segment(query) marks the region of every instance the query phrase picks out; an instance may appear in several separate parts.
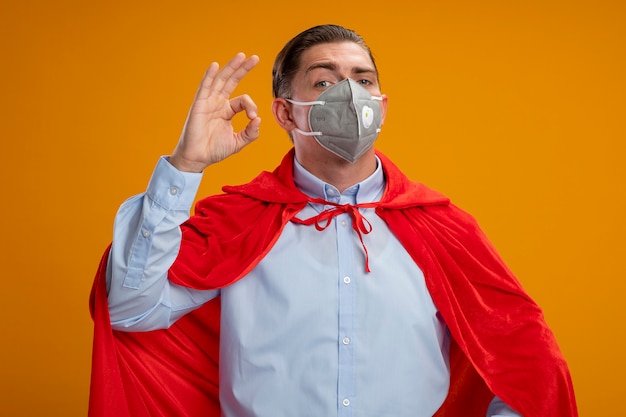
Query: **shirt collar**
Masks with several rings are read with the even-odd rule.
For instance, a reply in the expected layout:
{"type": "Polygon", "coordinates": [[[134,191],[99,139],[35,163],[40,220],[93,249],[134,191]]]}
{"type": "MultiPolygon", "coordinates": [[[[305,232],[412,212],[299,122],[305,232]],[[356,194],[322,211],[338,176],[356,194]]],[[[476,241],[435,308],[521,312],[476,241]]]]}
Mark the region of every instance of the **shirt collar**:
{"type": "Polygon", "coordinates": [[[354,204],[379,201],[382,196],[385,186],[385,180],[380,159],[376,155],[376,169],[374,173],[364,180],[346,189],[343,193],[339,193],[338,189],[332,185],[321,180],[308,171],[294,158],[293,180],[296,186],[301,191],[310,197],[315,198],[320,198],[332,202],[343,204],[354,204]]]}

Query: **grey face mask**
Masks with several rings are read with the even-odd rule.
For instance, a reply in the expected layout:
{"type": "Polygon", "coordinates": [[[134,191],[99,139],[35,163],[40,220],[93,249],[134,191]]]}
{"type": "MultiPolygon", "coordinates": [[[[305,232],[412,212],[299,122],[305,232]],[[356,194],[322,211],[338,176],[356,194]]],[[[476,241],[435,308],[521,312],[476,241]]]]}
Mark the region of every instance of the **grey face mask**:
{"type": "Polygon", "coordinates": [[[351,79],[346,79],[330,87],[321,93],[315,101],[303,102],[287,99],[291,104],[310,106],[308,118],[310,132],[305,131],[295,128],[298,133],[308,136],[313,136],[322,147],[350,162],[354,163],[361,155],[371,148],[381,130],[382,118],[380,106],[376,101],[382,101],[382,97],[374,96],[364,88],[351,79]]]}

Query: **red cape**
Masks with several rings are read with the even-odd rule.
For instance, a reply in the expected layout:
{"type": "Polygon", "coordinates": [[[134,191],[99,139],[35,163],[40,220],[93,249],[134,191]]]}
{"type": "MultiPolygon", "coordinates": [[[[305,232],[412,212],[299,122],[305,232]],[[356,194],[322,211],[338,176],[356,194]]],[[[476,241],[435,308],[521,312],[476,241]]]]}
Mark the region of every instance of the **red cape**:
{"type": "MultiPolygon", "coordinates": [[[[490,244],[472,217],[452,204],[443,196],[407,178],[383,154],[379,154],[387,181],[387,187],[376,212],[387,224],[422,270],[433,301],[450,329],[453,340],[450,350],[451,385],[448,397],[435,416],[484,416],[489,402],[495,394],[525,417],[577,416],[573,387],[566,363],[540,309],[530,298],[490,244]]],[[[95,324],[89,413],[90,417],[219,416],[218,381],[219,322],[219,297],[180,319],[170,329],[147,332],[119,332],[111,329],[107,303],[105,273],[108,248],[103,257],[92,289],[90,305],[95,324]]],[[[286,224],[307,204],[308,198],[295,187],[292,177],[293,149],[273,173],[263,172],[250,183],[235,187],[224,187],[225,194],[198,201],[195,214],[182,226],[183,238],[179,255],[170,270],[170,279],[175,283],[199,289],[221,288],[245,276],[270,250],[286,224]]]]}

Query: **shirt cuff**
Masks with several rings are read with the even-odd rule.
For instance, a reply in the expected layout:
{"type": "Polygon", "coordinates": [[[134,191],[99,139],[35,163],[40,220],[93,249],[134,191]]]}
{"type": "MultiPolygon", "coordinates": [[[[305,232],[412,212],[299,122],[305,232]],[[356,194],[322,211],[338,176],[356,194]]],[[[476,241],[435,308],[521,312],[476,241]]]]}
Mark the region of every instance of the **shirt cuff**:
{"type": "Polygon", "coordinates": [[[151,178],[146,193],[152,202],[158,205],[167,211],[176,210],[189,210],[194,202],[203,174],[179,171],[174,166],[169,163],[169,157],[163,156],[159,159],[151,178]]]}

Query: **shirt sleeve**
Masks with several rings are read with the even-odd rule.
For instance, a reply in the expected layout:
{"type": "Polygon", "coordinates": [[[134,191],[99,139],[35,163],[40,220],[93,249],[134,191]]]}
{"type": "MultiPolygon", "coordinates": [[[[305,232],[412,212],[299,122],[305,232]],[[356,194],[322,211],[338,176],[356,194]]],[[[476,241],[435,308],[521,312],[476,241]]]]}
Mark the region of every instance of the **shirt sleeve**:
{"type": "Polygon", "coordinates": [[[167,280],[167,274],[178,253],[181,239],[180,225],[188,219],[202,177],[201,173],[187,173],[179,171],[169,163],[167,157],[162,157],[158,162],[145,193],[134,196],[123,203],[115,218],[112,246],[107,266],[107,287],[109,307],[112,327],[117,330],[132,331],[146,331],[167,328],[179,318],[218,295],[220,291],[200,291],[176,285],[167,280]]]}
{"type": "Polygon", "coordinates": [[[487,412],[486,417],[523,417],[519,414],[512,409],[498,397],[494,397],[489,406],[487,412]]]}

